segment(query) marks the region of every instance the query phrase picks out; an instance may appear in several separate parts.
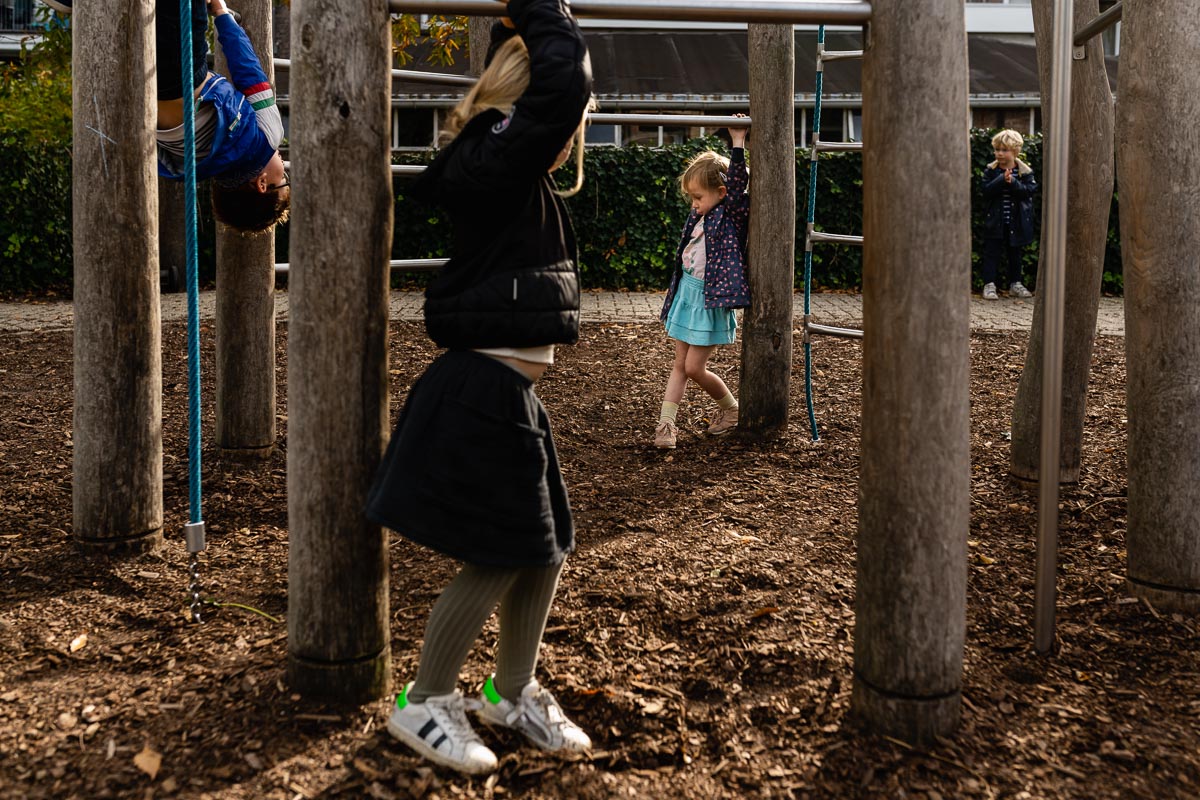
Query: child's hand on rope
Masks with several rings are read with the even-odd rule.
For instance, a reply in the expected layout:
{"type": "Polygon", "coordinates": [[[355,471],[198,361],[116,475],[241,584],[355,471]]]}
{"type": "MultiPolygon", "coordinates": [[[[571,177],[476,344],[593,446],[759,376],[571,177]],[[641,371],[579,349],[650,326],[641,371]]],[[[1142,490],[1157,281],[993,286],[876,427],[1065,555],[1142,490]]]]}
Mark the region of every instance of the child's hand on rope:
{"type": "MultiPolygon", "coordinates": [[[[735,148],[744,148],[749,131],[749,127],[736,127],[730,126],[729,131],[731,142],[731,146],[735,148]]],[[[734,117],[745,118],[748,116],[743,113],[735,113],[734,117]]]]}

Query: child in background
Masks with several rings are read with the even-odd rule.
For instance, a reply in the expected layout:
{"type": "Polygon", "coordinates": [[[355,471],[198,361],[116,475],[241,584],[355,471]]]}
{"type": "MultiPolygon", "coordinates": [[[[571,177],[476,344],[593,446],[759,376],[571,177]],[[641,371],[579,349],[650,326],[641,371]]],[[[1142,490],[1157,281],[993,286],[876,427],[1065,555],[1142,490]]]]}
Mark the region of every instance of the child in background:
{"type": "Polygon", "coordinates": [[[706,368],[715,347],[735,341],[737,325],[734,309],[748,307],[750,299],[746,270],[746,247],[749,219],[748,175],[744,150],[747,128],[731,128],[731,159],[708,150],[693,158],[679,180],[682,191],[691,201],[692,210],[685,223],[675,261],[676,266],[660,317],[670,338],[675,340],[675,355],[654,437],[654,445],[659,448],[675,448],[677,437],[676,416],[689,379],[695,382],[718,403],[719,411],[706,430],[709,435],[723,435],[738,425],[738,403],[721,378],[706,368]]]}
{"type": "Polygon", "coordinates": [[[982,295],[984,300],[998,300],[996,281],[1001,263],[1005,265],[1009,297],[1028,298],[1033,294],[1021,283],[1023,250],[1034,239],[1033,197],[1037,190],[1037,184],[1031,168],[1019,158],[1024,139],[1016,130],[1002,130],[993,137],[992,144],[996,158],[983,173],[983,194],[987,203],[984,220],[984,239],[981,257],[981,271],[984,284],[982,295]]]}
{"type": "Polygon", "coordinates": [[[573,521],[547,415],[533,385],[553,361],[555,347],[578,339],[580,302],[575,237],[565,204],[550,176],[576,148],[576,192],[582,180],[583,117],[590,100],[591,70],[583,36],[562,0],[510,0],[507,14],[515,28],[493,27],[493,52],[479,80],[448,117],[444,131],[452,138],[414,186],[414,193],[434,200],[448,211],[455,234],[451,259],[428,286],[424,310],[427,333],[444,351],[413,385],[372,488],[366,514],[413,541],[463,562],[463,567],[438,598],[429,617],[415,681],[403,687],[387,724],[388,732],[431,761],[474,775],[496,770],[498,759],[473,730],[465,712],[472,707],[486,723],[518,730],[542,750],[573,753],[589,749],[591,741],[535,677],[540,643],[566,557],[575,547],[573,521]],[[459,672],[486,620],[499,608],[495,675],[486,680],[480,699],[467,701],[458,688],[459,672]]]}

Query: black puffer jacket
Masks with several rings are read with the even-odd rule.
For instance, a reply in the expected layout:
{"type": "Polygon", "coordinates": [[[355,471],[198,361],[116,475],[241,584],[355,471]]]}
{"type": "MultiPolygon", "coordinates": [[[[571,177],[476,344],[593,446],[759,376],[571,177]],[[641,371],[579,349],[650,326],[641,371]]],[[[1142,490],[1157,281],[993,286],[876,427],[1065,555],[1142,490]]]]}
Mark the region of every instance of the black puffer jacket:
{"type": "Polygon", "coordinates": [[[510,0],[508,12],[530,53],[531,80],[509,115],[493,110],[478,114],[438,156],[414,189],[447,209],[453,226],[452,258],[426,290],[425,315],[427,333],[439,346],[452,348],[519,347],[576,342],[579,324],[579,286],[575,235],[563,200],[555,194],[547,170],[578,128],[591,94],[591,67],[582,34],[561,0],[510,0]]]}

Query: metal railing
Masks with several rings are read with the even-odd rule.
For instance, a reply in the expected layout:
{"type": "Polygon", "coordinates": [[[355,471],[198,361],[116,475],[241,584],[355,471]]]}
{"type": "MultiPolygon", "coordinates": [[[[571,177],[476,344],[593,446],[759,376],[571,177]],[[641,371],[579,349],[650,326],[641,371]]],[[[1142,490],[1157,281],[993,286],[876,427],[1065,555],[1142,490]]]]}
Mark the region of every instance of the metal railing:
{"type": "MultiPolygon", "coordinates": [[[[800,0],[572,0],[570,12],[578,18],[712,22],[861,24],[870,20],[871,3],[846,0],[827,2],[804,2],[800,0]]],[[[505,15],[505,5],[487,0],[389,0],[389,10],[394,13],[466,15],[499,17],[505,15]]]]}
{"type": "Polygon", "coordinates": [[[1080,47],[1122,19],[1122,3],[1118,1],[1115,5],[1099,15],[1089,23],[1080,29],[1074,36],[1072,44],[1076,47],[1080,47]]]}
{"type": "MultiPolygon", "coordinates": [[[[396,69],[391,70],[393,79],[400,80],[468,87],[474,85],[476,79],[470,76],[396,69]]],[[[274,58],[273,63],[276,71],[291,71],[291,59],[274,58]]]]}

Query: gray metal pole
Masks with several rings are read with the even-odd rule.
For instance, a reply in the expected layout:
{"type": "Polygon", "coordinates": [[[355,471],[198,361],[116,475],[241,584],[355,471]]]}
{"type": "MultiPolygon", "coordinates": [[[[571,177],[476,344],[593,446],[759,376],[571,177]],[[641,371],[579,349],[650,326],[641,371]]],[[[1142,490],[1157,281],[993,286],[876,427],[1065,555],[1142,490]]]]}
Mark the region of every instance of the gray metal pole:
{"type": "Polygon", "coordinates": [[[1073,41],[1074,46],[1083,46],[1091,39],[1122,19],[1122,4],[1119,2],[1099,15],[1075,34],[1073,41]]]}
{"type": "Polygon", "coordinates": [[[1037,288],[1044,293],[1043,373],[1038,515],[1037,568],[1035,587],[1035,649],[1043,655],[1052,649],[1055,632],[1056,572],[1062,391],[1064,308],[1063,291],[1066,250],[1073,10],[1072,0],[1055,0],[1051,79],[1052,91],[1048,143],[1044,172],[1046,191],[1045,229],[1042,242],[1045,267],[1043,285],[1037,288]]]}
{"type": "MultiPolygon", "coordinates": [[[[391,72],[393,80],[401,80],[413,82],[419,82],[465,86],[469,87],[475,83],[476,79],[470,76],[419,71],[393,69],[391,72]]],[[[273,58],[273,64],[276,71],[291,71],[291,59],[273,58]]]]}
{"type": "MultiPolygon", "coordinates": [[[[859,24],[869,21],[871,14],[871,3],[834,0],[830,2],[803,2],[790,0],[572,0],[570,12],[578,18],[726,22],[859,24]]],[[[503,16],[506,10],[501,3],[484,0],[389,0],[390,12],[397,13],[503,16]]]]}

